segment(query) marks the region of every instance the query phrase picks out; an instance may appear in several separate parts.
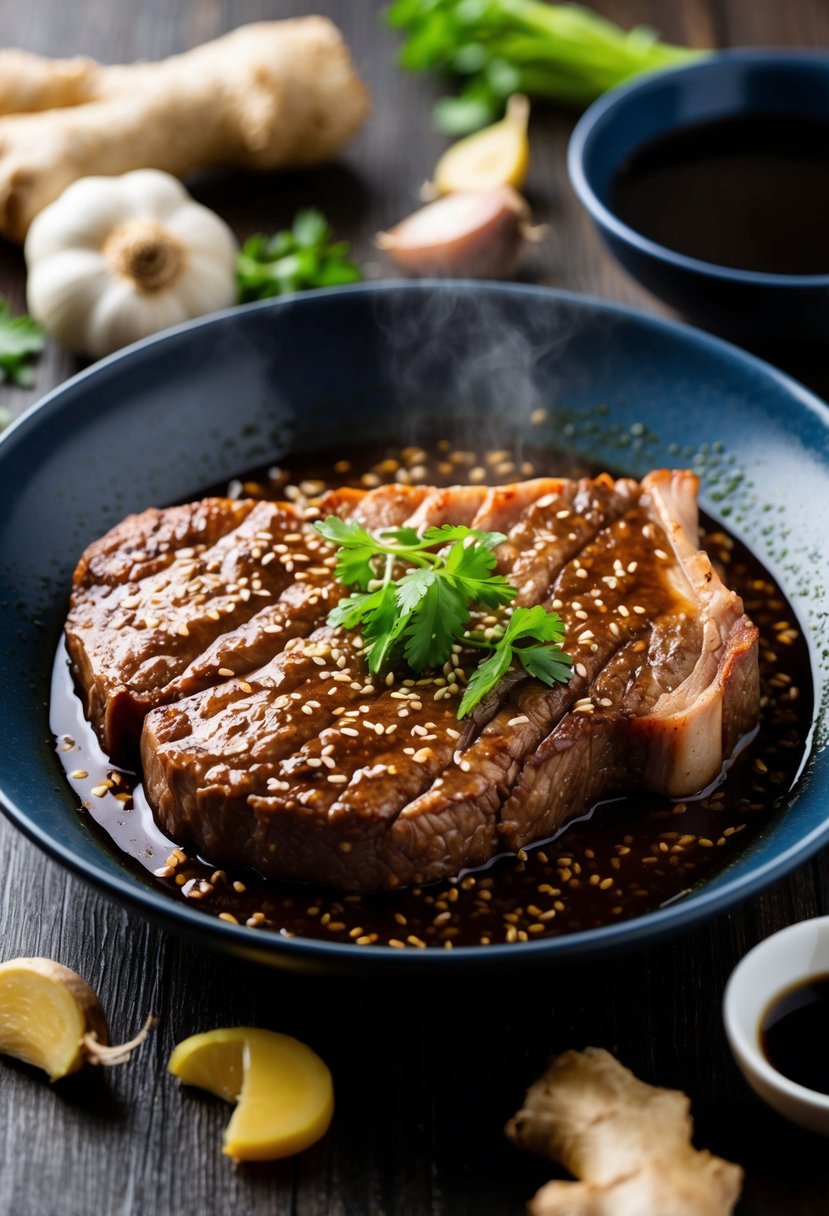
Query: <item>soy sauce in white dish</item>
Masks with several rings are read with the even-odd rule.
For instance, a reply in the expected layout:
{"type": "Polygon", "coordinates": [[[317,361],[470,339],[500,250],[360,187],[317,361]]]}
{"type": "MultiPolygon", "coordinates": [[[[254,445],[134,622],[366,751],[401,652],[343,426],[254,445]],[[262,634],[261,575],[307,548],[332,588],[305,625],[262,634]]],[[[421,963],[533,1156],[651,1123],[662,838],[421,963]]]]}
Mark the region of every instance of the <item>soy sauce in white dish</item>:
{"type": "Polygon", "coordinates": [[[773,1000],[763,1016],[761,1027],[761,1041],[764,1053],[771,1064],[779,1073],[798,1084],[818,1093],[829,1094],[829,973],[804,979],[786,990],[773,1000]]]}
{"type": "Polygon", "coordinates": [[[678,253],[726,267],[782,275],[829,274],[829,122],[797,113],[728,118],[682,128],[642,145],[620,167],[611,186],[611,207],[626,224],[646,237],[678,253]]]}

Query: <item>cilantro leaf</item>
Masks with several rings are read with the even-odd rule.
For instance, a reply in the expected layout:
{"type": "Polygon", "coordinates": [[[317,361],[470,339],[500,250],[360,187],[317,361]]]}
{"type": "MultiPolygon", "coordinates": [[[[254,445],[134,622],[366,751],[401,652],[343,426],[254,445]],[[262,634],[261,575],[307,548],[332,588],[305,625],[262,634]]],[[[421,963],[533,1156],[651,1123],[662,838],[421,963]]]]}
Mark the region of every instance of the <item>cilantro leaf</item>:
{"type": "Polygon", "coordinates": [[[374,548],[367,546],[358,546],[341,550],[334,573],[337,580],[347,586],[355,586],[364,591],[368,589],[370,583],[375,576],[375,572],[372,563],[376,555],[374,548]]]}
{"type": "Polygon", "coordinates": [[[42,353],[45,345],[45,335],[40,326],[28,315],[13,317],[6,300],[0,295],[0,382],[7,381],[26,388],[31,387],[34,382],[34,374],[30,361],[42,353]]]}
{"type": "Polygon", "coordinates": [[[392,663],[401,646],[406,664],[416,672],[440,667],[450,656],[456,643],[492,652],[471,675],[457,714],[462,718],[492,690],[514,663],[547,685],[569,682],[572,661],[560,648],[565,628],[559,616],[541,606],[515,608],[499,629],[476,635],[467,632],[473,604],[496,610],[514,601],[518,590],[496,572],[497,560],[494,550],[505,540],[504,535],[457,526],[430,528],[421,535],[411,527],[387,529],[375,537],[357,522],[332,516],[313,525],[320,536],[338,549],[335,575],[342,584],[359,588],[330,611],[328,623],[339,628],[362,628],[369,670],[376,674],[392,663]],[[411,568],[395,578],[401,564],[411,568]]]}
{"type": "Polygon", "coordinates": [[[318,534],[330,542],[339,546],[338,559],[335,571],[335,577],[346,586],[356,586],[365,591],[376,574],[372,563],[376,557],[382,556],[383,548],[357,521],[343,520],[334,515],[330,515],[323,521],[316,523],[314,527],[318,534]]]}
{"type": "Polygon", "coordinates": [[[410,571],[397,582],[396,598],[400,611],[404,613],[411,613],[417,609],[421,601],[435,581],[437,577],[433,569],[417,569],[410,571]]]}
{"type": "Polygon", "coordinates": [[[537,646],[516,648],[515,653],[522,665],[529,675],[551,686],[556,682],[569,683],[573,659],[557,647],[548,645],[537,646]]]}
{"type": "Polygon", "coordinates": [[[496,557],[491,549],[481,544],[456,544],[446,557],[446,572],[458,588],[464,592],[468,600],[490,607],[495,607],[512,602],[518,592],[505,577],[493,574],[496,564],[496,557]]]}
{"type": "Polygon", "coordinates": [[[376,593],[379,598],[376,606],[370,615],[362,635],[370,644],[366,651],[369,670],[375,675],[385,667],[393,649],[404,630],[409,619],[407,615],[400,615],[397,610],[396,598],[394,585],[389,581],[376,593]]]}
{"type": "Polygon", "coordinates": [[[468,683],[458,709],[457,718],[463,718],[499,683],[510,667],[512,659],[512,648],[498,646],[491,655],[477,666],[468,683]]]}
{"type": "Polygon", "coordinates": [[[399,545],[409,548],[420,548],[422,543],[421,538],[416,529],[409,527],[403,527],[384,531],[381,535],[385,538],[393,540],[399,545]]]}
{"type": "Polygon", "coordinates": [[[513,643],[519,639],[529,637],[541,642],[559,643],[563,640],[565,631],[564,625],[557,613],[547,611],[539,604],[530,608],[519,607],[514,610],[504,635],[504,640],[513,643]]]}
{"type": "Polygon", "coordinates": [[[514,662],[519,662],[528,674],[548,685],[569,683],[573,661],[558,645],[564,639],[565,627],[558,613],[547,611],[541,604],[530,608],[519,607],[514,610],[501,638],[495,644],[492,659],[499,655],[499,663],[494,663],[490,658],[479,665],[468,684],[458,710],[458,717],[462,718],[492,690],[514,662]],[[525,639],[537,643],[530,646],[515,645],[525,639]]]}
{"type": "Polygon", "coordinates": [[[415,672],[419,672],[428,667],[439,667],[445,662],[451,653],[452,644],[461,636],[469,620],[469,610],[466,598],[462,593],[442,579],[435,579],[426,589],[406,629],[405,659],[415,672]]]}
{"type": "Polygon", "coordinates": [[[353,594],[343,599],[330,611],[327,621],[331,626],[352,629],[365,621],[369,620],[374,610],[379,607],[382,598],[381,590],[365,594],[353,594]]]}
{"type": "Polygon", "coordinates": [[[377,541],[355,520],[344,520],[335,515],[331,514],[325,520],[317,522],[313,525],[315,530],[319,535],[333,544],[343,547],[372,545],[377,547],[377,541]]]}
{"type": "Polygon", "coordinates": [[[356,282],[363,278],[360,269],[349,257],[349,246],[344,242],[332,242],[331,228],[322,213],[314,209],[307,209],[296,213],[291,229],[269,236],[257,233],[245,242],[237,257],[237,284],[240,302],[270,298],[287,293],[356,282]]]}

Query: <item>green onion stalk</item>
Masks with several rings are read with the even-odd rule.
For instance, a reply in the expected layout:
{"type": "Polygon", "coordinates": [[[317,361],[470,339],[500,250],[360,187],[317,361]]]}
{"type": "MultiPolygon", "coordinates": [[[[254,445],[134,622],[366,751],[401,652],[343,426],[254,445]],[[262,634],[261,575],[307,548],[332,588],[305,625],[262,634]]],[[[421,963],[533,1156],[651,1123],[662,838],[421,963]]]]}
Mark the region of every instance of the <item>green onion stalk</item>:
{"type": "Polygon", "coordinates": [[[582,108],[606,91],[638,74],[692,61],[708,52],[662,43],[654,31],[642,26],[627,31],[584,7],[568,4],[550,4],[542,0],[395,0],[387,11],[388,24],[402,32],[405,40],[398,59],[405,69],[418,72],[434,72],[461,77],[465,83],[459,96],[442,98],[435,107],[436,126],[449,135],[463,135],[496,120],[503,112],[506,101],[514,92],[582,108]]]}

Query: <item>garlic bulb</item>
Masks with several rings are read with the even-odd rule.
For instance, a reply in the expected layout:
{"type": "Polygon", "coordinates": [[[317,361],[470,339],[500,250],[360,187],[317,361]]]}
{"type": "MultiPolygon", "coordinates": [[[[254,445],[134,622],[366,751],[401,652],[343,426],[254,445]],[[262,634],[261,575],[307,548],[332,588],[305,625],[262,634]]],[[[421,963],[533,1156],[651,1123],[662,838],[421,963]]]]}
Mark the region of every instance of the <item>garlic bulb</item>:
{"type": "Polygon", "coordinates": [[[236,299],[235,267],[238,244],[224,220],[192,199],[178,180],[160,171],[145,168],[116,177],[88,177],[73,183],[35,218],[29,229],[24,249],[28,272],[28,310],[52,337],[72,351],[96,358],[170,326],[233,304],[236,299]]]}

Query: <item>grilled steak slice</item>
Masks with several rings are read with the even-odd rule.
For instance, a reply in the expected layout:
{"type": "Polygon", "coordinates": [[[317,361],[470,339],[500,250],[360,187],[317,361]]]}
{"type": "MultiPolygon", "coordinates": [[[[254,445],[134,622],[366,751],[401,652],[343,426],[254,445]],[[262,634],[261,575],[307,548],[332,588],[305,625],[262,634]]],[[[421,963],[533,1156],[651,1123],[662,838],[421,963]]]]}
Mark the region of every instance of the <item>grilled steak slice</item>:
{"type": "MultiPolygon", "coordinates": [[[[455,756],[476,724],[456,721],[457,700],[444,694],[456,676],[450,664],[445,673],[388,687],[366,682],[354,635],[322,629],[304,643],[308,684],[300,676],[290,686],[297,703],[284,706],[278,723],[266,718],[264,706],[286,687],[286,663],[296,670],[297,652],[282,656],[246,680],[247,694],[238,691],[231,707],[204,693],[147,718],[142,750],[148,794],[165,828],[196,840],[205,854],[227,859],[228,822],[243,850],[233,855],[268,872],[299,877],[318,877],[341,887],[363,889],[415,880],[431,849],[446,873],[463,867],[467,856],[479,861],[491,856],[497,843],[494,812],[500,800],[490,789],[484,802],[471,805],[462,823],[445,821],[452,837],[411,848],[406,839],[413,820],[396,823],[400,812],[455,767],[466,779],[466,761],[455,756]],[[246,738],[255,746],[243,749],[227,741],[246,738]],[[297,730],[305,732],[305,743],[297,749],[297,730]]],[[[589,542],[636,504],[640,492],[637,483],[604,478],[576,483],[549,479],[525,487],[496,489],[481,495],[473,526],[507,530],[509,539],[500,552],[505,573],[521,558],[525,571],[543,564],[546,587],[589,542]]],[[[574,568],[572,576],[580,592],[584,584],[574,568]]],[[[497,700],[483,714],[496,712],[497,700]]]]}
{"type": "MultiPolygon", "coordinates": [[[[202,502],[131,516],[85,551],[77,567],[65,636],[89,717],[113,761],[129,763],[136,759],[143,718],[149,709],[261,667],[293,637],[306,635],[321,624],[343,591],[331,576],[332,554],[293,506],[283,503],[207,499],[202,502]]],[[[391,486],[367,494],[352,490],[341,496],[344,513],[355,512],[370,528],[400,524],[421,504],[427,489],[391,486]]]]}
{"type": "Polygon", "coordinates": [[[457,650],[440,674],[369,677],[358,635],[326,626],[326,616],[343,591],[331,578],[332,555],[303,518],[285,504],[218,503],[147,514],[128,521],[90,550],[79,568],[67,632],[96,726],[104,739],[131,740],[145,715],[140,748],[147,792],[162,827],[217,863],[244,862],[268,874],[365,891],[444,877],[551,834],[593,802],[637,787],[679,796],[692,795],[714,779],[739,739],[755,725],[758,710],[757,633],[697,545],[696,480],[692,474],[660,472],[639,483],[602,477],[577,482],[552,478],[503,487],[385,487],[366,493],[349,489],[328,494],[322,509],[361,520],[369,528],[456,522],[505,533],[498,566],[519,589],[518,603],[554,607],[568,627],[565,646],[577,662],[569,685],[549,688],[513,670],[468,720],[457,721],[458,694],[477,653],[457,650]],[[213,573],[228,577],[194,605],[181,592],[181,582],[213,573]],[[164,629],[144,622],[150,611],[188,626],[169,643],[164,629]],[[240,597],[237,589],[255,587],[268,596],[240,597]],[[222,597],[239,602],[210,614],[222,597]]]}

